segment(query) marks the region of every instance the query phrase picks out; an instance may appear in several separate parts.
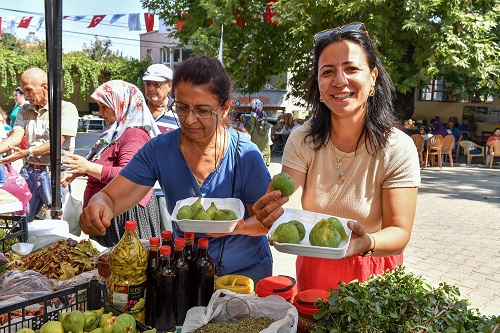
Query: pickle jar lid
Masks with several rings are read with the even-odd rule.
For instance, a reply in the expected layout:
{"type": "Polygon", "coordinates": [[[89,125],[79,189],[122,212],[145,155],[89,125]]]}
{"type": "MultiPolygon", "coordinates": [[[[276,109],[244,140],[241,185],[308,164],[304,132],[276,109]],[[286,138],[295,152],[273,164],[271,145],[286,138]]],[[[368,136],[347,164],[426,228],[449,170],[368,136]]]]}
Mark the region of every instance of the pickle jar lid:
{"type": "Polygon", "coordinates": [[[301,292],[296,295],[294,301],[294,306],[297,308],[298,312],[308,315],[312,315],[319,310],[318,304],[319,298],[323,301],[327,301],[330,295],[330,294],[327,290],[319,289],[309,289],[301,292]]]}
{"type": "Polygon", "coordinates": [[[254,284],[253,280],[249,277],[243,275],[231,274],[229,275],[224,275],[216,279],[215,284],[215,289],[217,290],[222,289],[226,289],[238,294],[252,294],[254,291],[254,284]]]}
{"type": "Polygon", "coordinates": [[[292,277],[284,275],[280,275],[278,276],[271,276],[263,279],[258,282],[256,286],[256,293],[261,297],[265,297],[271,295],[277,295],[281,296],[287,300],[292,300],[297,292],[296,280],[292,277]]]}

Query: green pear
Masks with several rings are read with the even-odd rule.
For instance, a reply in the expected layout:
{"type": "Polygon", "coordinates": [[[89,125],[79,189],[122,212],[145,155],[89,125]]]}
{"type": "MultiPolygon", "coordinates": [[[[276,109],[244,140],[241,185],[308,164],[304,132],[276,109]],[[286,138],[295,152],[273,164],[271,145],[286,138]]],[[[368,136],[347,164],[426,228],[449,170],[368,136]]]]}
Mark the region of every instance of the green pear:
{"type": "Polygon", "coordinates": [[[181,220],[186,219],[191,219],[193,216],[194,215],[190,205],[184,205],[186,206],[182,206],[178,211],[177,215],[177,219],[181,220]]]}
{"type": "Polygon", "coordinates": [[[210,218],[214,219],[213,217],[215,212],[218,208],[216,207],[215,202],[212,202],[208,209],[205,211],[212,217],[210,218]]]}
{"type": "Polygon", "coordinates": [[[201,209],[196,212],[196,214],[191,218],[194,220],[211,220],[211,216],[203,209],[201,209]]]}
{"type": "Polygon", "coordinates": [[[233,211],[229,209],[217,209],[213,215],[213,220],[223,221],[227,221],[236,220],[237,218],[236,213],[233,211]]]}

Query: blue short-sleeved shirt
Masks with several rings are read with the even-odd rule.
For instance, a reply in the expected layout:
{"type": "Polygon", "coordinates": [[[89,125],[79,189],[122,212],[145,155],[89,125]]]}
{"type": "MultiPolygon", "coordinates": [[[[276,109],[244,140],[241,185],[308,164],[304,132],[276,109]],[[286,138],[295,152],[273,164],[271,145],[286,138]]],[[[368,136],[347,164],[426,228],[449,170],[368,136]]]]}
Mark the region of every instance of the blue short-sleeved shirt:
{"type": "MultiPolygon", "coordinates": [[[[158,181],[165,195],[168,210],[171,215],[176,202],[187,197],[227,198],[231,197],[233,177],[238,137],[236,132],[231,129],[227,130],[229,142],[227,150],[218,169],[209,175],[200,188],[180,152],[180,129],[157,136],[144,145],[120,173],[129,180],[141,185],[152,186],[158,181]]],[[[255,144],[240,135],[234,191],[234,197],[240,199],[244,205],[255,203],[267,190],[271,177],[260,152],[255,144]]],[[[223,257],[224,274],[228,274],[245,268],[258,263],[266,256],[271,257],[269,245],[266,236],[255,237],[242,235],[227,236],[223,257]]],[[[209,253],[216,263],[219,261],[223,238],[209,238],[209,253]]],[[[182,237],[183,233],[173,221],[173,229],[175,237],[182,237]]],[[[208,236],[204,234],[196,234],[196,238],[208,236]]],[[[244,218],[248,217],[247,210],[244,218]]]]}

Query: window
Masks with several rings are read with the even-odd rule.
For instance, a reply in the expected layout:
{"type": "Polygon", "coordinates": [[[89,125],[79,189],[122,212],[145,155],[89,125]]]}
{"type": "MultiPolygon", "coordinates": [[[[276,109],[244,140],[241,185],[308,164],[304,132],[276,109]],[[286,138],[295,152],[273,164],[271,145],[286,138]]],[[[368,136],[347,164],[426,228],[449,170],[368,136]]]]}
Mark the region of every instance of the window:
{"type": "Polygon", "coordinates": [[[164,63],[167,64],[169,63],[168,50],[169,49],[163,48],[160,51],[160,63],[164,63]]]}
{"type": "Polygon", "coordinates": [[[449,92],[446,87],[446,83],[445,79],[441,78],[436,78],[431,83],[420,90],[419,99],[422,101],[438,101],[449,102],[454,100],[449,92]]]}
{"type": "Polygon", "coordinates": [[[146,54],[147,57],[152,58],[152,49],[147,49],[146,54]]]}

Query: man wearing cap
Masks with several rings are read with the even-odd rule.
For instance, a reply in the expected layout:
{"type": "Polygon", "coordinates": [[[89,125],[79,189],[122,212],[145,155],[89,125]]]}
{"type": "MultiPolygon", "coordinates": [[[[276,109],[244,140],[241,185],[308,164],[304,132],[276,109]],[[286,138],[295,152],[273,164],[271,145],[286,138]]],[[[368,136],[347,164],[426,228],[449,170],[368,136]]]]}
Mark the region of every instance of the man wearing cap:
{"type": "MultiPolygon", "coordinates": [[[[147,104],[161,132],[164,133],[171,131],[179,127],[177,118],[169,108],[173,101],[169,96],[172,86],[173,73],[170,68],[163,64],[154,64],[149,66],[143,76],[143,80],[145,88],[145,94],[147,98],[147,104]]],[[[166,199],[157,181],[154,187],[156,196],[158,201],[162,226],[162,230],[172,230],[172,223],[167,208],[166,199]]]]}
{"type": "Polygon", "coordinates": [[[154,64],[149,66],[143,76],[143,80],[145,88],[145,93],[147,100],[147,104],[161,132],[166,133],[179,127],[178,122],[175,116],[169,108],[173,101],[169,96],[172,86],[173,71],[170,68],[163,64],[154,64]]]}

